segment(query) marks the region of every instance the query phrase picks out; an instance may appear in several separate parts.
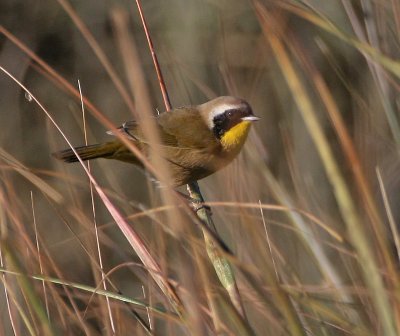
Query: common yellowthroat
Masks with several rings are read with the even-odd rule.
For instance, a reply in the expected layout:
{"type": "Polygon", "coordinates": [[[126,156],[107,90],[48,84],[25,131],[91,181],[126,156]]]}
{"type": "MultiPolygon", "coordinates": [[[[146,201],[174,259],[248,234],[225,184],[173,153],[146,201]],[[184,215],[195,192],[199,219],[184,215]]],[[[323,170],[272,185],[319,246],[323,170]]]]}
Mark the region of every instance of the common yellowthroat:
{"type": "MultiPolygon", "coordinates": [[[[167,163],[172,180],[170,185],[177,187],[206,177],[222,168],[232,161],[239,153],[247,137],[251,123],[260,119],[254,115],[250,106],[245,100],[229,96],[221,96],[203,104],[195,106],[177,108],[171,111],[159,114],[155,119],[161,141],[162,148],[161,152],[167,163]]],[[[117,138],[115,141],[74,148],[82,160],[88,160],[100,158],[114,159],[134,164],[143,168],[141,161],[117,138]]],[[[128,121],[118,128],[121,133],[128,137],[139,150],[148,156],[151,145],[145,140],[138,124],[134,121],[128,121]]],[[[71,149],[67,149],[52,154],[58,159],[68,162],[77,162],[77,158],[71,149]]]]}

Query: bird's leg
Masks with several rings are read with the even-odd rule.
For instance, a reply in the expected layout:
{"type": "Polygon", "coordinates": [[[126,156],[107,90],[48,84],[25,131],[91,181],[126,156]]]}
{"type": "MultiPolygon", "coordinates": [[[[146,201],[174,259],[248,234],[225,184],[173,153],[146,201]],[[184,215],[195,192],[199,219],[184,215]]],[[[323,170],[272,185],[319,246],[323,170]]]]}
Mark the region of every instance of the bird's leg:
{"type": "Polygon", "coordinates": [[[188,195],[180,191],[175,189],[175,192],[180,196],[186,200],[189,201],[191,206],[196,213],[200,210],[203,209],[204,209],[210,213],[211,215],[211,208],[207,205],[203,204],[205,203],[198,200],[192,198],[188,195]]]}
{"type": "MultiPolygon", "coordinates": [[[[210,215],[212,215],[211,208],[203,202],[193,198],[186,194],[176,189],[173,190],[181,197],[185,200],[189,202],[193,210],[197,213],[199,210],[204,209],[209,212],[210,215]]],[[[157,189],[166,188],[167,186],[158,180],[154,178],[151,174],[146,171],[146,175],[150,180],[156,187],[157,189]]]]}

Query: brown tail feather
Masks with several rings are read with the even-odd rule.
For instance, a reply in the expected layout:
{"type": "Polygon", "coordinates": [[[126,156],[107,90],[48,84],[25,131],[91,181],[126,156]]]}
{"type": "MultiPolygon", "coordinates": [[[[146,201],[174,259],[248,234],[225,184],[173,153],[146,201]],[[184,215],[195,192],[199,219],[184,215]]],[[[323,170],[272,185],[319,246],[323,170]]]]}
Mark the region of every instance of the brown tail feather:
{"type": "MultiPolygon", "coordinates": [[[[106,142],[108,143],[97,144],[86,146],[82,146],[74,148],[82,160],[89,160],[99,158],[109,158],[113,156],[115,152],[119,149],[121,145],[115,142],[106,142]]],[[[63,161],[70,163],[78,161],[77,157],[71,149],[64,149],[66,150],[59,151],[51,154],[56,158],[63,161]]]]}

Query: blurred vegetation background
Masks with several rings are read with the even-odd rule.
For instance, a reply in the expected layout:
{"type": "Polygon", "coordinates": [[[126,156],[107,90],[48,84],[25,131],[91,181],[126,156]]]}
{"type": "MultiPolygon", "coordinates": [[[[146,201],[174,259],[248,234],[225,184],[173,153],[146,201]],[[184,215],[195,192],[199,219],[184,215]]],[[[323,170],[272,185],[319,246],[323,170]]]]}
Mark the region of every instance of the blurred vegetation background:
{"type": "MultiPolygon", "coordinates": [[[[181,294],[190,319],[149,313],[151,332],[157,335],[245,334],[270,335],[396,335],[399,329],[397,225],[399,218],[399,62],[400,4],[399,0],[309,1],[144,0],[144,12],[173,106],[199,104],[222,94],[246,98],[261,121],[256,124],[240,157],[227,168],[199,182],[207,202],[236,202],[235,206],[213,205],[213,215],[220,237],[234,253],[233,263],[247,317],[242,319],[219,302],[230,304],[206,258],[201,233],[188,216],[183,221],[192,228],[181,235],[170,234],[175,225],[162,213],[138,215],[163,204],[157,189],[138,168],[119,162],[101,160],[91,163],[92,173],[124,216],[138,216],[129,222],[148,244],[155,258],[181,294]],[[257,204],[283,206],[277,210],[259,208],[257,204]],[[216,310],[209,303],[210,296],[220,303],[216,310]],[[178,246],[189,244],[182,256],[178,246]]],[[[0,335],[148,334],[137,318],[120,300],[113,300],[110,314],[103,298],[72,287],[67,289],[50,281],[26,280],[29,286],[3,270],[27,274],[41,274],[101,288],[88,177],[79,164],[67,165],[54,160],[50,153],[68,146],[38,105],[2,70],[0,74],[0,195],[2,290],[0,294],[0,335]],[[40,313],[39,305],[46,311],[47,321],[40,313]]],[[[44,61],[77,91],[79,79],[83,95],[116,126],[135,116],[98,53],[100,49],[133,102],[142,99],[131,94],[128,72],[144,72],[154,114],[165,109],[135,1],[2,0],[0,4],[0,66],[27,87],[59,124],[73,145],[84,145],[81,101],[37,61],[44,61]],[[127,29],[139,55],[140,69],[126,69],[118,24],[127,29]]],[[[123,295],[154,305],[167,302],[140,264],[139,260],[100,199],[94,197],[104,273],[119,267],[109,277],[123,295]]],[[[107,128],[87,107],[86,124],[90,144],[108,140],[107,128]]],[[[138,314],[146,320],[146,310],[138,308],[138,314]]]]}

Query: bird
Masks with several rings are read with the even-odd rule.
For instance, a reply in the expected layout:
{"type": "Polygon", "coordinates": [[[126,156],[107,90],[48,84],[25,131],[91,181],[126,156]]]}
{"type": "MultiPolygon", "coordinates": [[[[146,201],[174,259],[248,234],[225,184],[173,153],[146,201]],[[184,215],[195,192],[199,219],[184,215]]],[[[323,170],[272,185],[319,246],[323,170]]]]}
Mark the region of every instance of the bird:
{"type": "MultiPolygon", "coordinates": [[[[205,178],[226,166],[239,154],[247,138],[252,123],[260,118],[254,115],[249,103],[242,99],[230,96],[221,96],[199,105],[179,107],[153,117],[159,134],[160,144],[154,146],[146,140],[140,126],[137,121],[128,121],[117,129],[120,134],[127,137],[137,149],[147,157],[158,148],[169,170],[169,175],[172,180],[167,182],[173,187],[178,187],[205,178]]],[[[135,155],[117,136],[113,141],[91,145],[76,147],[75,149],[82,161],[100,158],[119,160],[144,168],[143,164],[135,155]]],[[[51,154],[56,158],[69,163],[79,161],[72,149],[66,149],[51,154]]],[[[115,136],[115,132],[107,132],[115,136]]]]}

